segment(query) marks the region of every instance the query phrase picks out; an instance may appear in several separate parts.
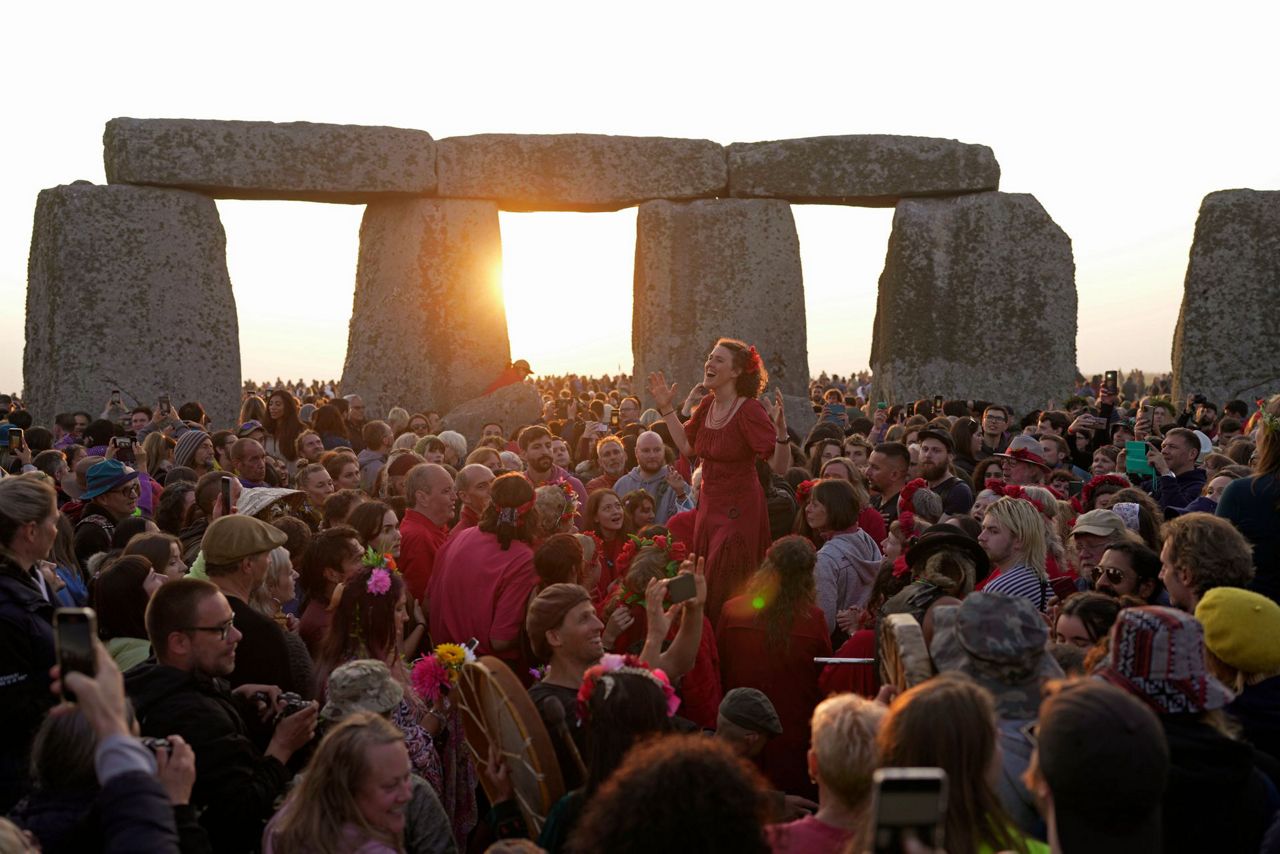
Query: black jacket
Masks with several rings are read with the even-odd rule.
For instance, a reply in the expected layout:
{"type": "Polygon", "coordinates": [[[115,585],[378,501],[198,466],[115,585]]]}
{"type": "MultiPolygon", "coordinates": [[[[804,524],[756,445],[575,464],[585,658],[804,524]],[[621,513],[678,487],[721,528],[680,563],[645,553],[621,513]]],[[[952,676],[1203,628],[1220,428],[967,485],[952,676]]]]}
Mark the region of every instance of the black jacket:
{"type": "Polygon", "coordinates": [[[273,619],[256,610],[235,596],[226,595],[233,611],[236,629],[243,635],[237,649],[235,669],[227,679],[232,688],[248,684],[274,685],[285,691],[309,693],[310,686],[296,684],[284,631],[273,619]]]}
{"type": "Polygon", "coordinates": [[[45,714],[57,699],[51,694],[48,674],[55,661],[54,638],[52,624],[54,605],[45,599],[38,583],[29,572],[0,555],[0,815],[8,811],[21,797],[28,785],[28,756],[34,734],[45,714]]]}
{"type": "MultiPolygon", "coordinates": [[[[131,669],[126,677],[126,691],[133,702],[143,735],[156,738],[178,733],[194,748],[198,776],[192,793],[192,804],[203,810],[200,819],[216,852],[256,851],[260,845],[263,828],[272,815],[276,798],[282,793],[289,775],[282,763],[264,755],[251,738],[239,703],[222,680],[149,662],[131,669]]],[[[243,713],[252,714],[246,703],[243,713]]]]}
{"type": "Polygon", "coordinates": [[[1261,772],[1255,766],[1252,749],[1245,743],[1232,740],[1194,715],[1162,715],[1161,719],[1170,751],[1171,767],[1163,804],[1163,839],[1165,852],[1230,852],[1258,851],[1274,810],[1272,792],[1261,772]]]}

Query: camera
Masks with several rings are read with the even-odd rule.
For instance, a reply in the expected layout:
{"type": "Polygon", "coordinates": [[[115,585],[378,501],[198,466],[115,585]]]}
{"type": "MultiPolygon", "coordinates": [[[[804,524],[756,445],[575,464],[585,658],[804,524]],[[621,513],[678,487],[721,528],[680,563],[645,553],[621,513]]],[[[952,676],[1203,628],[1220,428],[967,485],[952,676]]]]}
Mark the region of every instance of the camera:
{"type": "Polygon", "coordinates": [[[292,692],[283,692],[279,695],[279,699],[284,702],[284,709],[278,714],[278,719],[283,719],[303,710],[309,706],[309,702],[303,699],[299,694],[292,692]]]}

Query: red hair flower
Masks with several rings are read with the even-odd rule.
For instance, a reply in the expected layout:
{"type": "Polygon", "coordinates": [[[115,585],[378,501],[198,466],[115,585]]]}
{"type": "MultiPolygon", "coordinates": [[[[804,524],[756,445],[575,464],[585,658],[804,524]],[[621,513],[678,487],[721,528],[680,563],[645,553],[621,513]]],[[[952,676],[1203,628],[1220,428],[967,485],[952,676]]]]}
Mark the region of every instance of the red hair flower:
{"type": "Polygon", "coordinates": [[[760,373],[762,365],[761,359],[757,350],[754,346],[750,346],[747,351],[747,358],[743,373],[752,374],[756,374],[760,373]]]}
{"type": "Polygon", "coordinates": [[[916,492],[927,487],[927,482],[922,478],[916,478],[906,484],[901,490],[899,495],[898,506],[899,514],[909,511],[914,511],[913,499],[916,492]]]}
{"type": "Polygon", "coordinates": [[[817,479],[810,479],[802,482],[796,487],[796,498],[799,505],[803,506],[808,503],[812,489],[818,481],[817,479]]]}

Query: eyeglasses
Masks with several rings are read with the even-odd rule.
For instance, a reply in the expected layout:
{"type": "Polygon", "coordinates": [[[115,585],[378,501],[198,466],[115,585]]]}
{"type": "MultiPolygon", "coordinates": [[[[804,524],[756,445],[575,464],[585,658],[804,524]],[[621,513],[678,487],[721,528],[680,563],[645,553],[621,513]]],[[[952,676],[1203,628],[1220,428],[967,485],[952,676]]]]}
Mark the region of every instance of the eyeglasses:
{"type": "Polygon", "coordinates": [[[140,496],[140,488],[135,482],[135,484],[118,488],[111,491],[120,494],[126,497],[135,498],[140,496]]]}
{"type": "Polygon", "coordinates": [[[1008,419],[1002,415],[991,414],[987,414],[983,416],[984,420],[1002,422],[1006,421],[1008,419]]]}
{"type": "Polygon", "coordinates": [[[1107,580],[1113,584],[1119,584],[1124,581],[1125,577],[1124,570],[1114,567],[1105,567],[1098,565],[1092,569],[1092,578],[1095,583],[1105,573],[1107,580]]]}
{"type": "Polygon", "coordinates": [[[210,627],[200,626],[184,627],[182,631],[192,632],[197,631],[214,633],[218,634],[220,640],[225,641],[230,631],[234,626],[234,617],[218,625],[210,627]]]}

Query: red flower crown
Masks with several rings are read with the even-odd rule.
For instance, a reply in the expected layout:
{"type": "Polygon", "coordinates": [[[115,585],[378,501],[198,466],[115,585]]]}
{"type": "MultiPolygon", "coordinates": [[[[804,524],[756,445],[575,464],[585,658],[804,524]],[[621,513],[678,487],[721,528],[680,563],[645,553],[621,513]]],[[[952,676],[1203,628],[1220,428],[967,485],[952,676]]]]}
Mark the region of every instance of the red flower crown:
{"type": "Polygon", "coordinates": [[[751,374],[756,374],[760,373],[762,366],[761,358],[757,350],[754,346],[750,346],[747,351],[747,359],[744,368],[744,373],[751,374]]]}
{"type": "Polygon", "coordinates": [[[1080,494],[1070,500],[1077,513],[1083,513],[1088,505],[1097,489],[1105,485],[1114,485],[1123,489],[1132,486],[1130,482],[1122,476],[1113,474],[1097,475],[1087,482],[1083,487],[1080,494]]]}
{"type": "Polygon", "coordinates": [[[1056,518],[1056,508],[1046,508],[1041,500],[1033,498],[1025,492],[1022,486],[1015,484],[1007,484],[1002,481],[993,479],[985,481],[985,488],[1003,497],[1027,501],[1044,517],[1053,522],[1056,518]]]}
{"type": "Polygon", "coordinates": [[[664,571],[665,577],[672,578],[677,574],[680,566],[688,556],[688,550],[685,544],[663,535],[644,539],[629,534],[628,541],[619,552],[614,564],[617,576],[620,581],[617,591],[618,600],[629,606],[644,603],[644,591],[629,590],[626,586],[626,578],[631,562],[644,547],[655,547],[661,549],[668,558],[664,571]]]}

